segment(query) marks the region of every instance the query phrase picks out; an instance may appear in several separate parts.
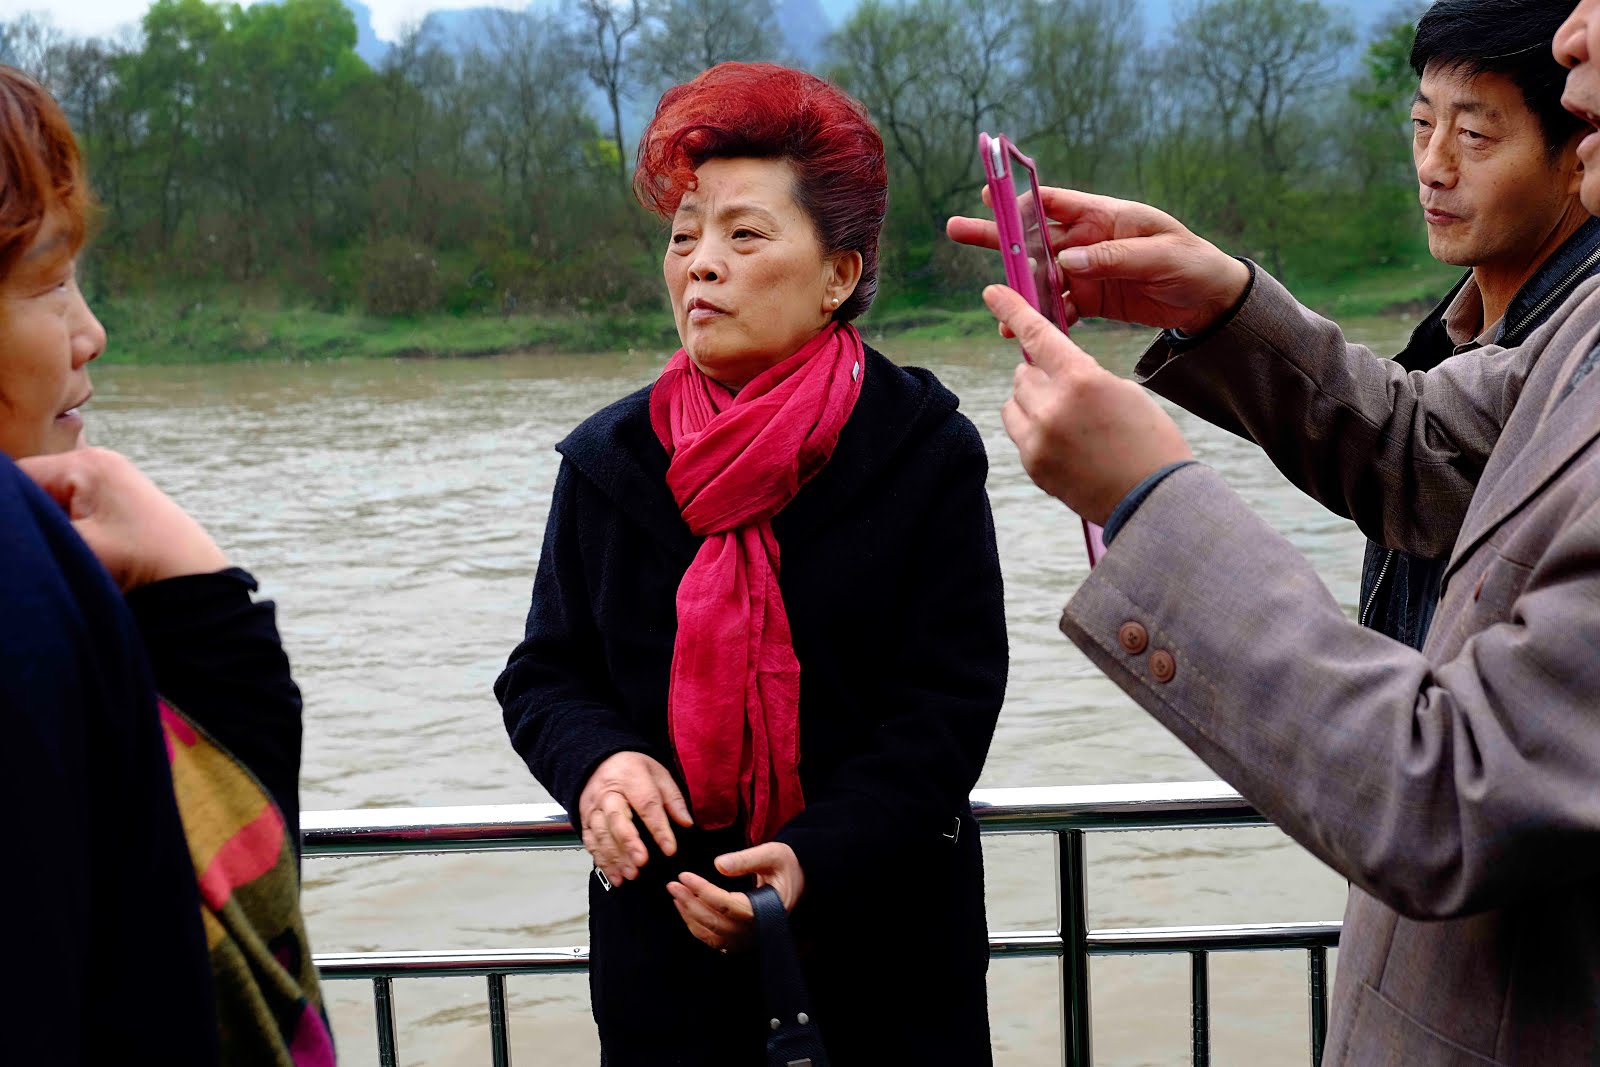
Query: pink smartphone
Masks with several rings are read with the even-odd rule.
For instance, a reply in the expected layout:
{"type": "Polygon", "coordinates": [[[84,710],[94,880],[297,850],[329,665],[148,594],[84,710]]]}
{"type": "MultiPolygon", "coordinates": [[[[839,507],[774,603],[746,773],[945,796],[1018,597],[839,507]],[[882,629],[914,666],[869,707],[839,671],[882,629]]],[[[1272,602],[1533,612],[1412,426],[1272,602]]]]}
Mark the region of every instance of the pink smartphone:
{"type": "Polygon", "coordinates": [[[1065,333],[1069,326],[1061,294],[1065,288],[1053,251],[1050,246],[1042,210],[1035,164],[1003,134],[995,137],[980,132],[979,147],[995,213],[1007,283],[1059,329],[1065,333]],[[1027,188],[1019,194],[1013,174],[1017,168],[1027,175],[1027,188]]]}
{"type": "MultiPolygon", "coordinates": [[[[999,233],[999,242],[1007,284],[1065,334],[1069,326],[1063,300],[1064,283],[1049,239],[1034,162],[1024,154],[1003,134],[993,137],[980,132],[978,142],[999,233]],[[1027,174],[1027,189],[1019,195],[1013,175],[1018,169],[1027,174]]],[[[1090,567],[1099,561],[1105,550],[1101,527],[1082,519],[1090,567]]],[[[1031,363],[1033,358],[1023,349],[1023,357],[1031,363]]]]}

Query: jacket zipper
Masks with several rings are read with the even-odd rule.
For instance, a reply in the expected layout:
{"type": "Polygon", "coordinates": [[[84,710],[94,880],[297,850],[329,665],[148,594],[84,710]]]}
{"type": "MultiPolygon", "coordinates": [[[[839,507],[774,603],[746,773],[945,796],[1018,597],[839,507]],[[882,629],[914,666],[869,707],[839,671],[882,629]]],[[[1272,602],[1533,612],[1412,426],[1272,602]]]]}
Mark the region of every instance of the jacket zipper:
{"type": "MultiPolygon", "coordinates": [[[[1516,335],[1529,323],[1535,320],[1553,303],[1563,298],[1587,272],[1600,262],[1600,247],[1592,252],[1510,329],[1502,331],[1497,343],[1507,340],[1512,342],[1505,347],[1512,347],[1522,339],[1516,335]]],[[[1370,626],[1370,617],[1378,595],[1397,553],[1396,549],[1388,549],[1371,592],[1358,617],[1358,625],[1370,626]]]]}
{"type": "Polygon", "coordinates": [[[1358,617],[1358,625],[1369,626],[1370,614],[1392,563],[1397,553],[1396,549],[1387,549],[1385,557],[1371,592],[1358,617]]]}
{"type": "Polygon", "coordinates": [[[1520,343],[1521,339],[1517,334],[1528,323],[1538,318],[1552,303],[1564,298],[1565,294],[1593,267],[1600,262],[1600,248],[1597,248],[1557,286],[1553,288],[1526,314],[1521,318],[1516,326],[1508,330],[1502,331],[1501,338],[1513,338],[1515,343],[1520,343]]]}

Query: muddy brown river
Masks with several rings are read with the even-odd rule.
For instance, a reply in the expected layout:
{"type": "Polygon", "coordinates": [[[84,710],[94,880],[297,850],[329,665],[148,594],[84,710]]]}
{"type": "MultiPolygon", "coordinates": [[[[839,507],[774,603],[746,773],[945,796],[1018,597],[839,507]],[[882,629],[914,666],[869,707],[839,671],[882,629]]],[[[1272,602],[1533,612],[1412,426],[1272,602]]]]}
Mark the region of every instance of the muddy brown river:
{"type": "MultiPolygon", "coordinates": [[[[490,686],[520,633],[558,458],[551,447],[584,416],[654,378],[667,352],[575,356],[527,355],[465,361],[98,368],[90,439],[126,452],[199,517],[279,605],[280,624],[307,704],[302,799],[307,809],[549,801],[508,746],[490,686]]],[[[894,360],[933,368],[986,437],[1013,655],[1009,692],[981,786],[1193,781],[1214,775],[1100,675],[1055,629],[1061,607],[1087,572],[1077,520],[1028,482],[998,420],[1017,355],[1010,344],[990,336],[958,343],[887,339],[879,347],[894,360]]],[[[321,859],[306,863],[307,918],[317,951],[542,947],[585,943],[585,858],[573,853],[321,859]]],[[[1089,916],[1091,927],[1337,919],[1342,912],[1344,882],[1272,829],[1091,835],[1089,916]]],[[[1308,1027],[1304,953],[1213,955],[1211,963],[1213,1062],[1229,1064],[1305,1063],[1308,1027]]],[[[1189,1063],[1187,958],[1097,958],[1092,966],[1096,1063],[1111,1065],[1189,1063]]],[[[1335,597],[1353,612],[1362,550],[1358,533],[1289,486],[1253,447],[1179,415],[1198,453],[1313,561],[1335,597]]],[[[490,1062],[482,980],[414,979],[395,984],[403,1065],[445,1067],[490,1062]]],[[[512,1047],[518,1067],[598,1063],[585,982],[580,976],[510,978],[512,1047]]],[[[997,1064],[1038,1067],[1060,1063],[1057,965],[1044,960],[997,962],[989,973],[997,1064]]],[[[992,928],[1043,929],[1054,925],[1054,878],[1049,837],[989,837],[985,843],[992,928]]],[[[328,992],[342,1063],[377,1063],[368,984],[332,983],[328,992]]],[[[1125,373],[1147,340],[1140,332],[1083,329],[1079,340],[1109,365],[1125,373]]],[[[1402,345],[1408,323],[1376,318],[1351,325],[1352,335],[1389,352],[1402,345]]],[[[885,924],[882,940],[862,952],[892,952],[900,932],[885,924]]]]}

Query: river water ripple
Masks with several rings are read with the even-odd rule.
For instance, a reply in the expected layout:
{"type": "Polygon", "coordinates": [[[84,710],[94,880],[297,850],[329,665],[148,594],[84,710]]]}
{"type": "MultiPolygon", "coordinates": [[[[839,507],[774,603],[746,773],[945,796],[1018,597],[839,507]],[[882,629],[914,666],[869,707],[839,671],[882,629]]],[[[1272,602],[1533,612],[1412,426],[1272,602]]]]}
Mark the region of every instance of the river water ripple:
{"type": "MultiPolygon", "coordinates": [[[[520,634],[558,459],[551,446],[587,414],[654,378],[666,352],[577,356],[532,355],[472,360],[99,369],[90,438],[127,453],[198,516],[279,605],[281,628],[307,701],[302,799],[306,809],[548,801],[508,746],[490,686],[520,634]]],[[[1011,344],[989,337],[960,343],[884,342],[891,359],[934,369],[986,438],[1013,653],[1010,690],[981,786],[1052,785],[1200,780],[1214,775],[1100,675],[1056,631],[1058,614],[1086,572],[1077,521],[1028,482],[998,420],[1017,356],[1011,344]]],[[[581,853],[315,860],[306,865],[308,923],[318,951],[558,946],[585,942],[585,863],[581,853]]],[[[1342,914],[1343,882],[1272,829],[1092,835],[1089,916],[1091,927],[1333,919],[1342,914]]],[[[1216,1063],[1305,1063],[1307,1026],[1304,954],[1216,955],[1211,962],[1213,1057],[1216,1063]]],[[[1132,957],[1093,961],[1096,1062],[1119,1065],[1188,1063],[1188,970],[1184,957],[1132,957]]],[[[1336,599],[1353,610],[1361,556],[1360,535],[1289,486],[1253,447],[1178,414],[1198,453],[1314,562],[1336,599]]],[[[423,979],[396,984],[402,1064],[441,1067],[488,1063],[487,1011],[481,981],[423,979]]],[[[512,1047],[520,1067],[597,1063],[584,979],[564,976],[510,979],[512,1047]]],[[[1050,961],[1003,961],[990,970],[997,1064],[1013,1067],[1059,1064],[1056,968],[1050,961]]],[[[1000,930],[1053,926],[1054,874],[1047,838],[986,838],[991,926],[1000,930]]],[[[343,1062],[376,1063],[369,986],[336,982],[327,989],[343,1062]]],[[[1079,339],[1115,370],[1127,372],[1148,338],[1126,330],[1083,330],[1079,339]]],[[[1406,324],[1372,319],[1351,332],[1384,352],[1400,348],[1406,324]]],[[[883,888],[915,873],[862,871],[863,907],[883,888]]],[[[897,932],[886,924],[882,943],[861,951],[891,951],[897,932]]]]}

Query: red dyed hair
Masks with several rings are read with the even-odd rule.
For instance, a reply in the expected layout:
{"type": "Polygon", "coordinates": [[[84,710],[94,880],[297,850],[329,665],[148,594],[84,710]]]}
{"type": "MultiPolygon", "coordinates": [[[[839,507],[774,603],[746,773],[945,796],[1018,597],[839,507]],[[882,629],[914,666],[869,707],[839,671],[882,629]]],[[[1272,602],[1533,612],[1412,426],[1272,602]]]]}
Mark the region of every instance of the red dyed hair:
{"type": "Polygon", "coordinates": [[[734,157],[782,158],[797,174],[796,200],[816,226],[825,256],[855,250],[863,259],[862,277],[851,296],[834,314],[836,321],[847,322],[868,310],[876,291],[880,235],[887,207],[887,174],[883,141],[862,104],[835,86],[806,72],[771,64],[727,62],[708,69],[689,82],[666,91],[640,141],[633,188],[644,207],[668,219],[695,182],[694,171],[708,159],[734,157]]]}
{"type": "Polygon", "coordinates": [[[18,70],[0,64],[0,279],[10,272],[35,239],[48,214],[60,215],[69,253],[75,255],[85,240],[90,198],[77,145],[62,109],[42,87],[18,70]]]}

